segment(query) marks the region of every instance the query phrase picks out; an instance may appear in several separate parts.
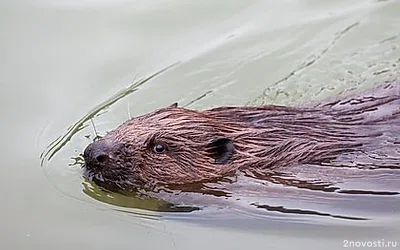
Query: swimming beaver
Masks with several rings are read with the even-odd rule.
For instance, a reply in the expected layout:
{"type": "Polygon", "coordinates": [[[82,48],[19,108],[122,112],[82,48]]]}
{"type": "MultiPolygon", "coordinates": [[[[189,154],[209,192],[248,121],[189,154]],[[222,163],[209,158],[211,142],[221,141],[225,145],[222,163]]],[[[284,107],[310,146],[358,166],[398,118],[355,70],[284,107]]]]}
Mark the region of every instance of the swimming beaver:
{"type": "Polygon", "coordinates": [[[262,179],[270,170],[283,169],[289,172],[291,168],[311,165],[339,167],[360,168],[400,169],[400,82],[390,82],[359,95],[311,106],[291,107],[269,105],[258,107],[220,107],[202,111],[197,111],[179,107],[175,104],[129,120],[110,132],[101,139],[90,144],[84,151],[85,175],[101,186],[118,190],[153,189],[157,186],[177,187],[192,183],[212,182],[241,172],[248,176],[262,179]]]}

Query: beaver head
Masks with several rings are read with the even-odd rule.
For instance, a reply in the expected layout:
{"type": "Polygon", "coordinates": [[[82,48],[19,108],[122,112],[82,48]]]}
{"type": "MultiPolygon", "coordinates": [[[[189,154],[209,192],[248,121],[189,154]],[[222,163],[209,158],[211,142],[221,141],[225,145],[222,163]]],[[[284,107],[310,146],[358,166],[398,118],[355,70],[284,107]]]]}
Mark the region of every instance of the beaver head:
{"type": "Polygon", "coordinates": [[[305,109],[276,106],[250,107],[224,107],[201,111],[190,110],[173,105],[127,121],[98,141],[92,143],[85,150],[84,155],[86,176],[92,179],[99,185],[114,189],[152,188],[158,185],[172,186],[191,183],[206,182],[234,175],[239,169],[253,176],[263,171],[293,164],[302,163],[312,164],[330,161],[342,153],[351,151],[361,143],[353,128],[323,109],[305,109]]]}
{"type": "Polygon", "coordinates": [[[159,184],[182,184],[203,181],[227,175],[235,171],[235,167],[231,164],[232,157],[235,150],[233,140],[225,135],[235,131],[235,129],[228,127],[217,120],[200,112],[193,111],[173,106],[161,109],[149,114],[131,119],[109,133],[101,139],[92,143],[85,149],[84,154],[86,175],[101,185],[114,188],[150,187],[159,184]]]}

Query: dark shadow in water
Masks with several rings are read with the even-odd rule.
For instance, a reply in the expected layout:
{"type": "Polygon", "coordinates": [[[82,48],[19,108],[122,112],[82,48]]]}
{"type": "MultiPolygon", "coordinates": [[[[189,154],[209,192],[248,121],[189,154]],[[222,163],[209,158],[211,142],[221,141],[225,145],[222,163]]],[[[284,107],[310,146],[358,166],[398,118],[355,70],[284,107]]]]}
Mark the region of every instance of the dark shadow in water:
{"type": "Polygon", "coordinates": [[[263,170],[263,172],[258,172],[255,170],[251,170],[249,171],[244,171],[246,176],[252,178],[265,181],[269,183],[278,184],[291,187],[295,187],[297,188],[318,191],[327,192],[332,193],[330,192],[335,192],[341,188],[335,187],[334,183],[317,180],[301,180],[292,175],[287,173],[283,173],[275,170],[263,170]]]}
{"type": "Polygon", "coordinates": [[[378,195],[385,196],[396,195],[400,195],[400,192],[390,191],[378,191],[360,190],[340,190],[336,193],[350,194],[365,195],[378,195]]]}
{"type": "MultiPolygon", "coordinates": [[[[337,185],[333,182],[329,182],[318,180],[301,180],[291,174],[279,172],[280,171],[271,170],[269,171],[265,171],[262,173],[257,173],[254,171],[244,173],[248,177],[266,181],[267,183],[271,183],[278,184],[290,187],[295,187],[300,189],[304,189],[324,192],[333,193],[365,195],[376,195],[383,196],[400,195],[400,192],[396,191],[387,191],[379,190],[381,191],[371,190],[359,190],[355,189],[351,190],[342,189],[334,185],[337,185]]],[[[373,169],[369,170],[373,172],[373,169]]]]}
{"type": "Polygon", "coordinates": [[[284,208],[283,206],[279,206],[261,205],[254,203],[250,204],[254,206],[256,206],[254,207],[265,209],[268,211],[279,212],[288,214],[309,215],[323,216],[327,217],[343,219],[352,220],[369,220],[368,218],[358,217],[344,216],[340,215],[336,215],[309,210],[296,209],[292,209],[284,208]]]}
{"type": "MultiPolygon", "coordinates": [[[[213,181],[191,183],[176,185],[167,185],[167,190],[163,188],[163,191],[172,190],[176,190],[181,192],[190,193],[195,193],[203,195],[212,195],[210,196],[225,198],[232,197],[232,191],[223,189],[224,185],[228,185],[236,182],[236,178],[226,177],[220,177],[212,180],[213,181]],[[215,185],[209,185],[213,183],[215,185]]],[[[157,192],[157,190],[154,191],[157,192]]]]}

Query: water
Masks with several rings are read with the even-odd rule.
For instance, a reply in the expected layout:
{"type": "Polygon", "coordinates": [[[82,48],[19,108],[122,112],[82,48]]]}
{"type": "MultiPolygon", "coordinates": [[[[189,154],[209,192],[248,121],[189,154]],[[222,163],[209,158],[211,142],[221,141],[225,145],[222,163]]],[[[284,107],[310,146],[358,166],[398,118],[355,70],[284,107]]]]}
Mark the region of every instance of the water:
{"type": "Polygon", "coordinates": [[[400,70],[400,5],[398,1],[217,1],[188,2],[184,1],[44,1],[1,1],[0,6],[0,84],[1,137],[0,150],[3,162],[0,168],[0,181],[3,192],[0,211],[2,224],[1,245],[3,249],[160,249],[224,249],[263,248],[275,249],[310,248],[337,249],[346,246],[344,241],[370,240],[400,241],[399,210],[396,206],[375,220],[364,222],[276,214],[264,217],[238,209],[182,214],[160,213],[117,206],[98,201],[83,192],[81,172],[71,158],[77,156],[90,141],[84,135],[94,135],[90,123],[85,122],[78,132],[69,130],[90,114],[94,115],[97,107],[107,106],[119,94],[128,94],[95,115],[93,121],[99,134],[109,130],[128,118],[175,102],[196,109],[225,105],[266,104],[296,104],[310,99],[317,100],[357,89],[365,89],[380,81],[398,78],[400,70]],[[60,137],[63,143],[51,158],[45,158],[42,167],[40,155],[49,151],[49,145],[60,137]],[[130,93],[125,90],[138,81],[172,65],[168,70],[143,84],[130,93]],[[64,136],[70,133],[75,135],[69,140],[64,136]]]}

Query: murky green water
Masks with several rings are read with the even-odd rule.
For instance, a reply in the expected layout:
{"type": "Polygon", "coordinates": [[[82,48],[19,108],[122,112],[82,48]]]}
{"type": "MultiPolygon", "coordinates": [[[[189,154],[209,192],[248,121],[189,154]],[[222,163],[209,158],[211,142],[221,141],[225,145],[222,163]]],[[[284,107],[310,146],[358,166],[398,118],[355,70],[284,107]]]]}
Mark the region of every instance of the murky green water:
{"type": "MultiPolygon", "coordinates": [[[[336,95],[356,89],[363,89],[385,80],[398,79],[400,71],[400,1],[261,1],[97,1],[1,1],[0,6],[0,109],[2,120],[0,124],[2,161],[0,179],[2,191],[0,248],[5,249],[239,249],[247,248],[272,249],[341,249],[345,241],[373,240],[397,241],[400,248],[399,206],[385,207],[379,219],[365,222],[322,218],[276,215],[266,217],[233,208],[182,214],[160,213],[111,205],[97,200],[124,205],[126,199],[115,197],[93,197],[97,192],[85,193],[81,170],[71,159],[79,154],[91,140],[84,135],[95,135],[88,119],[92,115],[97,131],[101,134],[131,117],[175,102],[196,109],[225,105],[294,104],[336,95]],[[132,84],[172,65],[168,70],[139,86],[132,84]],[[44,151],[47,157],[39,158],[44,151]]],[[[378,206],[382,202],[378,201],[370,206],[378,206]]],[[[156,203],[147,206],[160,206],[156,203]]]]}

